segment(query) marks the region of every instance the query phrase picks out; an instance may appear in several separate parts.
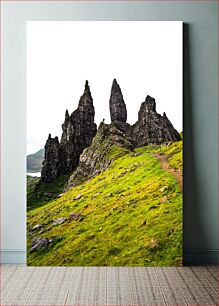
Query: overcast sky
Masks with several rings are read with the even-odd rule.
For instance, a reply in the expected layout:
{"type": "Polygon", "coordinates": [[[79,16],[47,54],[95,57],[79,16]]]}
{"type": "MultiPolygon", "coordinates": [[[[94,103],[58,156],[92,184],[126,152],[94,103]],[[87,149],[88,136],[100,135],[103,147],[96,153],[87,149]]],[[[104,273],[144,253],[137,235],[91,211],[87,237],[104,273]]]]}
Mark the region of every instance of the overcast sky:
{"type": "Polygon", "coordinates": [[[173,22],[117,21],[68,22],[64,21],[27,21],[27,154],[33,153],[42,148],[44,145],[49,133],[60,138],[61,134],[61,125],[64,120],[65,111],[67,108],[71,114],[76,108],[84,89],[85,79],[89,81],[95,108],[95,121],[98,125],[104,117],[106,123],[110,123],[109,102],[110,92],[113,79],[116,78],[122,90],[124,99],[126,103],[128,115],[127,121],[132,124],[136,122],[140,105],[145,100],[146,94],[156,98],[157,110],[161,114],[165,111],[170,120],[178,131],[182,131],[182,22],[173,22]]]}

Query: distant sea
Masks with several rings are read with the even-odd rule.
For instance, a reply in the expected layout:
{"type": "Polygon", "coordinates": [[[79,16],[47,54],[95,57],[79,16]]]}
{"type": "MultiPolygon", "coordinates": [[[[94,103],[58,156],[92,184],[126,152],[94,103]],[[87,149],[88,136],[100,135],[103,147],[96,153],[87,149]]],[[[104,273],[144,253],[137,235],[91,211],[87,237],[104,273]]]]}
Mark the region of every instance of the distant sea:
{"type": "Polygon", "coordinates": [[[40,177],[41,176],[41,172],[31,173],[27,172],[27,175],[34,177],[40,177]]]}

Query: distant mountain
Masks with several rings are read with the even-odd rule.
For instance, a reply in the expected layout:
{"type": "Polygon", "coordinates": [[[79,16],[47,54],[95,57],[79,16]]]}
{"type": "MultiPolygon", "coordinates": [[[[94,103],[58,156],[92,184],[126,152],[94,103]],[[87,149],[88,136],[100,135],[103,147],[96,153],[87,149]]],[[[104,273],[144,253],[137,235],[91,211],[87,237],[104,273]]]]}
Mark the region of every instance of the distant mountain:
{"type": "Polygon", "coordinates": [[[33,154],[28,155],[27,158],[26,163],[27,161],[27,172],[33,173],[40,172],[42,167],[42,163],[44,159],[44,149],[42,149],[33,154]]]}

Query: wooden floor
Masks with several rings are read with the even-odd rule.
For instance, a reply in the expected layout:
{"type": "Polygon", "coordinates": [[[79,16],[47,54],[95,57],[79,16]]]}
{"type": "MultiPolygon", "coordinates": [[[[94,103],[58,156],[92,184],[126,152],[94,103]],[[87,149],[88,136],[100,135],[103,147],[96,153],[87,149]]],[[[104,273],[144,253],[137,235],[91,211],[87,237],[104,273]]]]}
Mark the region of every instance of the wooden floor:
{"type": "Polygon", "coordinates": [[[86,305],[128,305],[126,306],[137,305],[218,305],[218,291],[217,266],[197,267],[167,267],[163,268],[159,267],[69,267],[27,267],[23,265],[3,265],[1,268],[1,305],[75,305],[79,306],[86,305]]]}

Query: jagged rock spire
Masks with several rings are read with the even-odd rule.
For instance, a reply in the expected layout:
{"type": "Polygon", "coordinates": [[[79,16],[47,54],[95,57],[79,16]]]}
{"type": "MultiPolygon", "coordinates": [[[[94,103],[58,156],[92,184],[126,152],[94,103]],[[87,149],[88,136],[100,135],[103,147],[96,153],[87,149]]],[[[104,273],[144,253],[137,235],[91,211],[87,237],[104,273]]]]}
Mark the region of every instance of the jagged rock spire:
{"type": "Polygon", "coordinates": [[[66,108],[65,116],[65,120],[70,118],[68,110],[66,108]]]}
{"type": "Polygon", "coordinates": [[[122,122],[126,122],[127,118],[127,112],[126,107],[120,87],[116,80],[117,79],[114,79],[112,85],[110,99],[109,103],[110,105],[110,110],[111,122],[119,121],[122,122]]]}
{"type": "Polygon", "coordinates": [[[177,141],[181,139],[181,137],[177,130],[173,126],[170,121],[164,112],[163,116],[162,116],[156,112],[156,103],[154,98],[147,96],[145,100],[141,105],[138,115],[138,121],[134,124],[133,129],[133,136],[132,134],[134,145],[137,147],[143,146],[151,144],[160,144],[171,141],[177,141]]]}
{"type": "Polygon", "coordinates": [[[92,113],[94,114],[93,100],[90,89],[89,83],[86,79],[83,95],[80,98],[78,106],[78,109],[79,107],[81,111],[88,111],[92,109],[92,113]]]}
{"type": "Polygon", "coordinates": [[[148,95],[147,94],[145,101],[146,105],[144,106],[146,106],[146,110],[149,111],[156,111],[156,104],[155,99],[148,95]]]}
{"type": "MultiPolygon", "coordinates": [[[[43,164],[41,176],[41,180],[45,182],[49,182],[53,180],[58,176],[64,174],[68,174],[74,171],[79,164],[79,159],[84,149],[90,146],[95,135],[96,135],[97,129],[94,119],[95,111],[92,97],[88,81],[86,81],[83,93],[79,100],[77,109],[70,115],[66,109],[64,122],[62,125],[62,134],[60,144],[57,137],[53,138],[49,135],[45,147],[45,158],[43,164]]],[[[110,100],[110,114],[113,127],[108,135],[109,139],[116,132],[116,137],[111,139],[116,142],[118,138],[125,144],[125,138],[129,144],[129,148],[144,146],[151,144],[160,144],[171,141],[179,141],[181,137],[164,112],[162,117],[156,110],[156,103],[154,98],[148,95],[145,100],[141,105],[138,115],[138,121],[133,125],[126,123],[127,117],[127,112],[126,107],[120,87],[115,78],[112,84],[110,100]]],[[[105,127],[104,132],[109,131],[105,127]]],[[[86,156],[85,152],[82,157],[86,156]]]]}
{"type": "Polygon", "coordinates": [[[85,83],[85,91],[84,89],[85,93],[87,90],[90,94],[90,89],[88,80],[86,80],[85,83]]]}
{"type": "Polygon", "coordinates": [[[41,176],[41,180],[45,182],[49,182],[55,179],[59,175],[63,174],[67,174],[71,172],[77,167],[79,162],[79,158],[84,149],[88,147],[91,143],[96,133],[97,129],[96,125],[94,122],[95,109],[94,111],[93,101],[88,81],[86,81],[84,91],[79,101],[77,108],[70,116],[68,110],[66,110],[64,123],[62,124],[62,128],[63,132],[61,138],[60,145],[57,137],[52,138],[50,133],[45,146],[45,156],[42,169],[41,176]]]}
{"type": "Polygon", "coordinates": [[[74,170],[77,166],[79,162],[79,158],[84,149],[90,145],[94,136],[95,136],[97,129],[96,125],[94,122],[95,110],[93,104],[93,99],[91,93],[89,84],[86,79],[84,91],[82,95],[79,100],[78,107],[70,116],[66,115],[65,117],[65,121],[62,126],[63,131],[60,143],[60,173],[65,174],[69,173],[74,170]]]}
{"type": "Polygon", "coordinates": [[[59,142],[58,137],[52,138],[50,133],[49,135],[45,145],[45,149],[44,160],[42,169],[41,174],[41,181],[46,182],[50,182],[57,178],[59,174],[59,142]]]}

